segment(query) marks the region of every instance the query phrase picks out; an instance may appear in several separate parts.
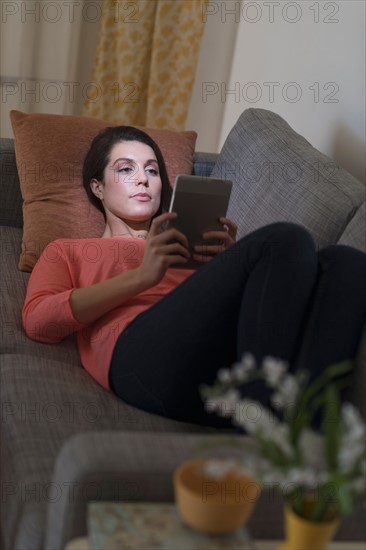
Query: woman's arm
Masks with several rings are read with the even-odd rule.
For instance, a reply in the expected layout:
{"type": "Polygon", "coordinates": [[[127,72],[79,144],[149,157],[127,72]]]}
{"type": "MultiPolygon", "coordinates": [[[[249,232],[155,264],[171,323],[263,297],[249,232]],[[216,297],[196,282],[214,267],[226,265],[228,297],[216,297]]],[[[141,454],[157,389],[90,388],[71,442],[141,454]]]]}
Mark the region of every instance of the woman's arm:
{"type": "Polygon", "coordinates": [[[143,291],[159,283],[166,271],[172,264],[185,263],[189,257],[187,238],[175,229],[170,229],[161,233],[160,228],[161,224],[175,217],[175,213],[166,213],[156,217],[153,221],[148,235],[144,257],[140,266],[130,271],[123,273],[112,278],[88,287],[73,290],[70,297],[70,304],[75,318],[79,323],[90,324],[106,313],[143,291]]]}
{"type": "Polygon", "coordinates": [[[27,335],[33,339],[47,343],[57,343],[73,332],[80,330],[123,303],[130,298],[159,283],[168,268],[173,264],[185,263],[189,257],[187,239],[174,228],[160,234],[160,225],[167,220],[173,218],[175,214],[164,214],[156,218],[152,222],[142,263],[139,267],[86,287],[76,288],[74,278],[70,270],[70,263],[62,247],[56,242],[50,244],[46,249],[35,266],[28,285],[26,298],[23,308],[23,325],[27,335]]]}
{"type": "Polygon", "coordinates": [[[79,323],[90,324],[113,309],[121,305],[128,299],[133,297],[148,288],[144,282],[139,269],[137,268],[99,283],[83,288],[74,289],[70,296],[70,303],[71,309],[75,318],[79,323]]]}

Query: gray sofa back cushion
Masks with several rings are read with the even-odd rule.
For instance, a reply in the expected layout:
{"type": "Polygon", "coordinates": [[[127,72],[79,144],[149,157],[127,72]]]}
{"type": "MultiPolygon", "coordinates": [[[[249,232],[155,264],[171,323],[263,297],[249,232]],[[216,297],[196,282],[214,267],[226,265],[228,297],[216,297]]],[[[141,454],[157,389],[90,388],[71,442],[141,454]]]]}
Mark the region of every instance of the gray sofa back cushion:
{"type": "Polygon", "coordinates": [[[228,214],[238,225],[238,238],[264,225],[278,221],[288,221],[301,224],[309,230],[319,248],[337,243],[346,226],[365,199],[365,186],[344,170],[340,168],[328,157],[317,150],[301,136],[294,131],[279,115],[270,111],[250,108],[244,111],[228,136],[212,173],[213,177],[232,179],[234,184],[228,214]]]}
{"type": "Polygon", "coordinates": [[[365,201],[357,211],[355,215],[345,229],[339,240],[338,244],[342,244],[352,246],[366,252],[366,203],[365,201]]]}
{"type": "Polygon", "coordinates": [[[0,191],[1,195],[0,206],[0,225],[23,228],[22,205],[22,198],[20,190],[20,186],[15,158],[14,143],[14,139],[0,138],[0,191]]]}

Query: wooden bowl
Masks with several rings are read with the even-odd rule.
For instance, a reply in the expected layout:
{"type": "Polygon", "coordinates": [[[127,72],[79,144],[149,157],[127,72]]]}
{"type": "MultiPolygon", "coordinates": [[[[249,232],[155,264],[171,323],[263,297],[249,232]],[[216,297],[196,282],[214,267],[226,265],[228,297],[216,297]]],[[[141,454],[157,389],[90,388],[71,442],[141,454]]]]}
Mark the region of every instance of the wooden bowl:
{"type": "MultiPolygon", "coordinates": [[[[229,533],[243,526],[249,519],[260,493],[260,487],[250,476],[245,474],[238,469],[232,469],[219,477],[210,475],[204,468],[210,460],[198,459],[183,463],[174,471],[174,487],[176,504],[182,520],[191,527],[204,533],[214,535],[229,533]]],[[[220,462],[215,459],[215,463],[220,462]]]]}

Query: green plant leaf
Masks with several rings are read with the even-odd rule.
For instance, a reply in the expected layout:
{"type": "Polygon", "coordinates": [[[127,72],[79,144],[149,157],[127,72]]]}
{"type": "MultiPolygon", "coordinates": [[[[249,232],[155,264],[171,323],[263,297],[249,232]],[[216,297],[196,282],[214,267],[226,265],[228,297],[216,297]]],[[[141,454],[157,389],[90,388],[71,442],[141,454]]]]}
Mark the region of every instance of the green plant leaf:
{"type": "Polygon", "coordinates": [[[260,443],[263,454],[266,458],[268,458],[271,462],[277,466],[282,467],[286,466],[289,462],[288,458],[279,446],[274,443],[273,441],[269,441],[262,438],[258,436],[258,439],[260,443]]]}
{"type": "Polygon", "coordinates": [[[340,410],[341,406],[339,393],[333,383],[325,389],[324,397],[325,396],[323,425],[323,429],[325,436],[325,449],[326,457],[329,469],[333,471],[337,469],[338,461],[338,455],[340,435],[340,410]]]}
{"type": "Polygon", "coordinates": [[[353,505],[353,498],[348,486],[344,483],[339,486],[339,502],[340,514],[343,515],[348,515],[352,513],[353,505]]]}
{"type": "MultiPolygon", "coordinates": [[[[351,372],[354,365],[351,360],[346,360],[339,363],[327,367],[322,374],[306,387],[300,396],[296,407],[294,413],[289,422],[290,426],[290,435],[291,441],[295,448],[297,447],[299,438],[302,431],[306,426],[309,426],[316,412],[323,405],[323,397],[320,393],[329,383],[351,372]]],[[[338,380],[333,384],[344,386],[346,380],[338,380]]]]}
{"type": "Polygon", "coordinates": [[[317,498],[314,500],[314,504],[311,511],[310,520],[319,522],[331,520],[339,515],[339,498],[338,494],[339,490],[339,485],[333,478],[331,481],[321,486],[317,494],[317,498]]]}

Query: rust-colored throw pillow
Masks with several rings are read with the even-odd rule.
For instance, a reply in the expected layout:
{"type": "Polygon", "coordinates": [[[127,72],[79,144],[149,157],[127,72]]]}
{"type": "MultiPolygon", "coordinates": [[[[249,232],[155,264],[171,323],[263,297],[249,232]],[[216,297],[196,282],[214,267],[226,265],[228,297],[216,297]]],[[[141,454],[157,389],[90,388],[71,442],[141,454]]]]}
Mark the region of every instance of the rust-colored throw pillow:
{"type": "MultiPolygon", "coordinates": [[[[23,213],[24,223],[22,249],[18,268],[24,271],[31,271],[46,245],[57,238],[83,238],[100,237],[104,230],[104,220],[102,214],[89,202],[82,184],[82,169],[83,161],[92,140],[99,131],[108,126],[117,125],[89,117],[42,114],[28,114],[12,110],[10,114],[15,140],[16,159],[23,200],[23,213]]],[[[176,175],[180,173],[190,174],[192,170],[194,149],[197,135],[195,131],[185,131],[179,132],[162,129],[140,128],[145,131],[158,143],[166,162],[170,183],[174,183],[176,175]]]]}

